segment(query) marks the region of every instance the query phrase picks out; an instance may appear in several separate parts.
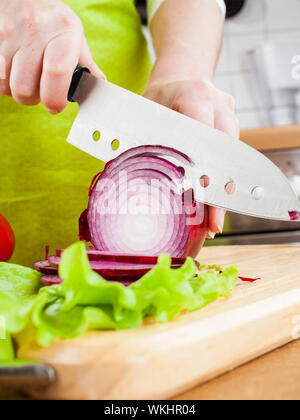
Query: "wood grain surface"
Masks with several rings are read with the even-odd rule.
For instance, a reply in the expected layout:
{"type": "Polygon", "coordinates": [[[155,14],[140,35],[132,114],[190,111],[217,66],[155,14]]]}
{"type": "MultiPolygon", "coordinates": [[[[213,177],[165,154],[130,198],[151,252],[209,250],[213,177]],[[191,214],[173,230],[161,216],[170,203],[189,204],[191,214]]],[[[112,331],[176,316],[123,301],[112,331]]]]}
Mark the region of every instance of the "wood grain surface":
{"type": "Polygon", "coordinates": [[[195,387],[172,398],[175,400],[223,400],[229,401],[243,400],[276,400],[274,401],[300,400],[300,340],[288,344],[239,367],[210,381],[195,387]]]}
{"type": "Polygon", "coordinates": [[[260,151],[265,151],[278,150],[300,148],[300,125],[292,125],[294,126],[274,127],[263,128],[259,129],[245,130],[241,132],[241,140],[260,151]]]}
{"type": "Polygon", "coordinates": [[[45,361],[54,366],[58,378],[56,384],[44,392],[33,392],[33,397],[69,399],[135,399],[170,398],[232,369],[293,340],[297,329],[300,312],[300,246],[241,246],[239,247],[212,247],[203,249],[199,257],[202,263],[216,263],[222,265],[238,264],[241,276],[262,277],[257,283],[239,286],[231,299],[213,304],[203,310],[181,316],[171,323],[162,325],[154,324],[144,326],[136,330],[115,332],[91,332],[78,339],[58,342],[46,349],[33,349],[20,356],[45,361]]]}

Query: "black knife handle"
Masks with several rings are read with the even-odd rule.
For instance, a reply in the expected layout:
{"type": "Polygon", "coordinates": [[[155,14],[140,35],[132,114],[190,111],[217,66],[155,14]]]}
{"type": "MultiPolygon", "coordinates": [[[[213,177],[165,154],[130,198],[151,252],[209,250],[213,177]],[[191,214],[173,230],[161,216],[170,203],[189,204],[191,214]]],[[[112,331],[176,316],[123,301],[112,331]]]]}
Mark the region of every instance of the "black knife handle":
{"type": "Polygon", "coordinates": [[[68,101],[71,102],[76,102],[74,99],[74,95],[82,76],[85,72],[86,72],[90,73],[89,69],[83,66],[78,65],[74,71],[72,78],[72,79],[68,93],[68,101]]]}
{"type": "Polygon", "coordinates": [[[0,387],[9,388],[18,388],[16,389],[24,388],[28,388],[32,389],[37,388],[46,387],[54,383],[56,378],[54,369],[50,366],[42,363],[31,362],[25,361],[19,361],[18,364],[0,363],[0,387]]]}

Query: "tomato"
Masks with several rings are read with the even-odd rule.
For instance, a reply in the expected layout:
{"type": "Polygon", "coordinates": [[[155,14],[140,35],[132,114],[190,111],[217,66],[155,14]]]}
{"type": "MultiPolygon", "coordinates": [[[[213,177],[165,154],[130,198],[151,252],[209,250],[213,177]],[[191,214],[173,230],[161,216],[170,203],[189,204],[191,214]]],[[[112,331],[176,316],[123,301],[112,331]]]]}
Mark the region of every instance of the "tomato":
{"type": "Polygon", "coordinates": [[[15,239],[14,234],[12,229],[5,218],[4,217],[0,215],[0,261],[3,262],[7,262],[11,257],[13,253],[15,244],[15,239]]]}

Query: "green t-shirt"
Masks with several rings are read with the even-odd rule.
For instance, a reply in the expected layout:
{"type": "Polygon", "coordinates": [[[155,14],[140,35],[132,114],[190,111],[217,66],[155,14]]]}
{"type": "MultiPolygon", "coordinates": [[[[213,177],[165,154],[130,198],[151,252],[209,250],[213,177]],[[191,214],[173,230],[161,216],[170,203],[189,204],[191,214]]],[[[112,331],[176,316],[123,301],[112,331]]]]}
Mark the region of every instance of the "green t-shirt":
{"type": "MultiPolygon", "coordinates": [[[[102,167],[102,163],[66,143],[66,139],[76,114],[77,104],[70,104],[64,112],[57,116],[50,116],[41,105],[34,107],[25,107],[14,102],[12,98],[0,96],[1,113],[0,130],[0,165],[1,171],[0,194],[0,213],[6,217],[12,226],[16,237],[16,248],[12,261],[31,266],[33,261],[43,258],[44,248],[47,244],[54,248],[63,248],[76,241],[78,233],[78,219],[81,212],[86,208],[88,187],[92,178],[102,167]]],[[[134,0],[64,0],[82,20],[90,48],[96,62],[105,73],[110,81],[138,93],[143,91],[151,70],[151,64],[145,39],[143,35],[140,20],[134,5],[134,0]]]]}

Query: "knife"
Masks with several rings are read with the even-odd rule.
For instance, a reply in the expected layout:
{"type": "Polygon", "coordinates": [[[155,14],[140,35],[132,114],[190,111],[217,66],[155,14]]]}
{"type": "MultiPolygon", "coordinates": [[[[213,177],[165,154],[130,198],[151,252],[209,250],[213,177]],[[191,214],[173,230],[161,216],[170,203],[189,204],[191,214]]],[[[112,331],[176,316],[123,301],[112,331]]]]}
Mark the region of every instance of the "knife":
{"type": "Polygon", "coordinates": [[[210,127],[161,105],[144,98],[106,81],[92,76],[86,68],[78,67],[74,73],[68,96],[69,101],[78,102],[79,110],[67,140],[72,145],[98,159],[107,162],[113,159],[130,148],[145,145],[161,145],[173,148],[189,156],[193,160],[193,165],[184,167],[186,180],[192,180],[196,200],[211,206],[222,208],[234,212],[255,217],[286,221],[293,221],[300,218],[300,203],[296,194],[288,180],[278,167],[261,153],[225,133],[210,127]],[[205,189],[200,181],[204,175],[209,184],[205,189]],[[234,186],[234,193],[229,194],[228,183],[234,186]]]}
{"type": "Polygon", "coordinates": [[[54,369],[50,366],[40,362],[35,361],[23,360],[14,360],[16,361],[6,363],[2,362],[0,364],[0,387],[20,389],[24,389],[31,388],[29,389],[45,388],[54,383],[56,379],[54,369]]]}

